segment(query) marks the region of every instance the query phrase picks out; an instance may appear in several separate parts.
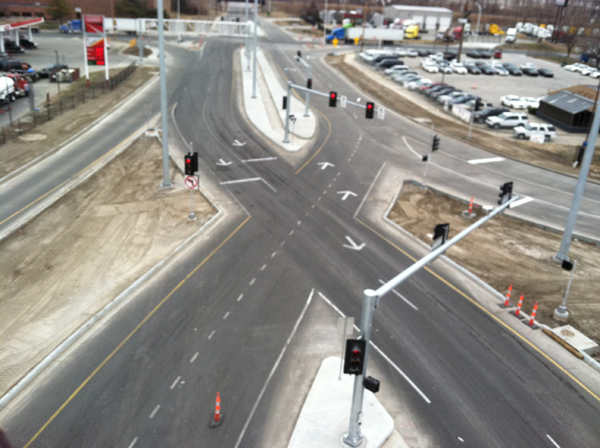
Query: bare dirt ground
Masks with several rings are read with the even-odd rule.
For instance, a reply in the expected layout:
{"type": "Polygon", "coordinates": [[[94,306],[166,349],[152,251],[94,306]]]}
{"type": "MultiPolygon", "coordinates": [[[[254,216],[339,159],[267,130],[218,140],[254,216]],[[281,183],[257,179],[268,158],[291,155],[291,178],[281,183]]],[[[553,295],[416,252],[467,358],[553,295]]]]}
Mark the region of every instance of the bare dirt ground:
{"type": "MultiPolygon", "coordinates": [[[[562,302],[569,277],[569,273],[561,268],[560,264],[551,259],[558,252],[561,236],[504,216],[499,216],[492,219],[447,251],[446,255],[464,267],[503,294],[507,292],[509,285],[514,284],[510,304],[515,306],[520,294],[524,294],[523,312],[530,314],[535,302],[540,302],[536,320],[553,327],[563,325],[552,318],[553,311],[562,302]]],[[[450,235],[454,236],[486,213],[480,207],[474,207],[478,217],[470,221],[461,216],[462,211],[468,208],[466,204],[429,190],[424,190],[410,183],[405,183],[397,201],[390,213],[389,218],[425,243],[431,244],[434,225],[441,223],[450,223],[450,235]]],[[[567,304],[570,314],[568,323],[600,344],[600,248],[594,245],[573,240],[569,256],[578,261],[567,304]]]]}
{"type": "Polygon", "coordinates": [[[184,188],[181,174],[173,168],[170,174],[176,188],[169,190],[158,190],[162,179],[161,144],[154,139],[140,137],[134,144],[93,177],[58,201],[54,206],[0,244],[0,282],[4,285],[0,294],[0,396],[56,346],[82,324],[158,262],[173,253],[174,249],[217,213],[211,205],[196,192],[194,206],[198,221],[187,222],[190,203],[189,189],[184,188]]]}
{"type": "MultiPolygon", "coordinates": [[[[452,118],[440,110],[431,110],[431,105],[424,101],[423,105],[413,101],[400,93],[403,88],[399,86],[393,89],[387,87],[378,81],[380,75],[365,67],[361,71],[360,63],[353,61],[353,55],[327,56],[326,59],[331,65],[339,70],[355,84],[370,95],[374,97],[376,101],[397,112],[410,118],[422,120],[427,119],[428,123],[435,124],[436,132],[445,133],[463,141],[468,128],[466,124],[452,118]]],[[[577,176],[579,171],[571,166],[575,153],[576,147],[553,144],[538,144],[530,142],[510,141],[496,137],[492,134],[478,129],[473,129],[470,143],[495,153],[558,171],[577,176]]],[[[600,181],[600,153],[596,152],[590,173],[589,178],[600,181]]]]}
{"type": "MultiPolygon", "coordinates": [[[[72,136],[104,114],[125,98],[134,92],[153,76],[157,69],[150,67],[145,68],[137,68],[133,74],[113,90],[88,101],[71,110],[67,110],[62,114],[24,134],[19,138],[0,146],[0,177],[5,176],[55,147],[72,136]]],[[[79,89],[79,83],[71,85],[73,89],[79,89]]],[[[65,90],[64,95],[68,96],[70,90],[65,90]]],[[[54,103],[58,100],[54,97],[50,100],[54,103]]]]}

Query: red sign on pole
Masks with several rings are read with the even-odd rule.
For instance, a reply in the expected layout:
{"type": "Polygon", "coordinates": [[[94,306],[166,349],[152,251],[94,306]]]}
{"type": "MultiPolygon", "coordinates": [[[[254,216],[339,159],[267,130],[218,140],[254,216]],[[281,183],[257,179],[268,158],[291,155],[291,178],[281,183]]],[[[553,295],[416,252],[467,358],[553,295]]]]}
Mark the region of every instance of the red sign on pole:
{"type": "Polygon", "coordinates": [[[104,17],[99,15],[84,15],[84,24],[86,33],[103,34],[104,32],[104,17]]]}
{"type": "Polygon", "coordinates": [[[88,65],[105,65],[104,41],[105,40],[101,39],[89,46],[87,46],[87,55],[88,65]]]}

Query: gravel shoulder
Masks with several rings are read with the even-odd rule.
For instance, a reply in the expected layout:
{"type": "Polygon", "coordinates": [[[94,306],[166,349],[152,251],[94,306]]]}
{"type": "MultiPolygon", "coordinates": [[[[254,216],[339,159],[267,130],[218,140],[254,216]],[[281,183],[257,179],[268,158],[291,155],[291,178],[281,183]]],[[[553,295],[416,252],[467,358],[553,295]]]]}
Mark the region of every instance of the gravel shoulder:
{"type": "Polygon", "coordinates": [[[198,221],[187,222],[190,199],[181,174],[175,168],[170,171],[175,187],[170,190],[159,190],[162,177],[161,144],[156,140],[142,136],[101,171],[59,200],[55,205],[0,244],[0,280],[4,286],[0,293],[0,396],[71,333],[157,263],[172,254],[181,243],[201,228],[217,212],[203,196],[196,194],[194,206],[198,221]]]}
{"type": "MultiPolygon", "coordinates": [[[[539,302],[537,320],[551,327],[561,326],[566,323],[555,321],[552,316],[554,309],[562,302],[569,277],[569,273],[551,259],[560,246],[561,236],[505,216],[499,216],[492,219],[446,252],[447,256],[480,278],[502,294],[507,292],[509,285],[514,284],[510,305],[515,306],[520,294],[524,294],[523,312],[530,314],[535,302],[539,302]]],[[[485,212],[479,207],[474,207],[477,217],[470,221],[462,217],[461,212],[468,209],[467,204],[429,190],[424,190],[410,183],[404,183],[398,199],[387,217],[427,244],[431,244],[434,225],[441,223],[450,223],[450,235],[454,236],[476,220],[484,216],[485,212]]],[[[569,255],[578,261],[567,303],[570,314],[568,323],[600,344],[600,298],[597,293],[600,282],[600,247],[574,240],[569,255]]]]}

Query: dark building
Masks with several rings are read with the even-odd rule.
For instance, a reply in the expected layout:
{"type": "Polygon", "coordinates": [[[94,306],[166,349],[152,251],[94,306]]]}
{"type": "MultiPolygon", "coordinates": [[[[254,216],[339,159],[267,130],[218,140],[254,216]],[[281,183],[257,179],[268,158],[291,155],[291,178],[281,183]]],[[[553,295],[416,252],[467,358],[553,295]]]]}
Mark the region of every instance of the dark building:
{"type": "Polygon", "coordinates": [[[594,107],[595,101],[598,94],[598,87],[587,85],[574,86],[560,91],[551,92],[547,97],[540,101],[540,105],[536,115],[541,118],[569,132],[580,133],[587,133],[593,121],[594,107]]]}

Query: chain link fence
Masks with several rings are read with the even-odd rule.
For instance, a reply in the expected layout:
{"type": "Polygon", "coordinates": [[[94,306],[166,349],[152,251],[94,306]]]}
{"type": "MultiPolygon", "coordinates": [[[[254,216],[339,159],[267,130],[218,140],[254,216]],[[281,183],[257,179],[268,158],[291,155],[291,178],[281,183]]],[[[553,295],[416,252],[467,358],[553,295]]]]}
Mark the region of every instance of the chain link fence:
{"type": "Polygon", "coordinates": [[[127,79],[137,69],[134,62],[127,67],[111,77],[108,83],[104,80],[91,83],[89,87],[84,87],[80,89],[69,89],[64,91],[53,101],[46,101],[38,109],[18,118],[12,118],[11,102],[0,105],[0,111],[8,115],[11,124],[2,127],[0,134],[0,144],[4,144],[28,132],[62,114],[67,111],[74,109],[114,89],[127,79]]]}

